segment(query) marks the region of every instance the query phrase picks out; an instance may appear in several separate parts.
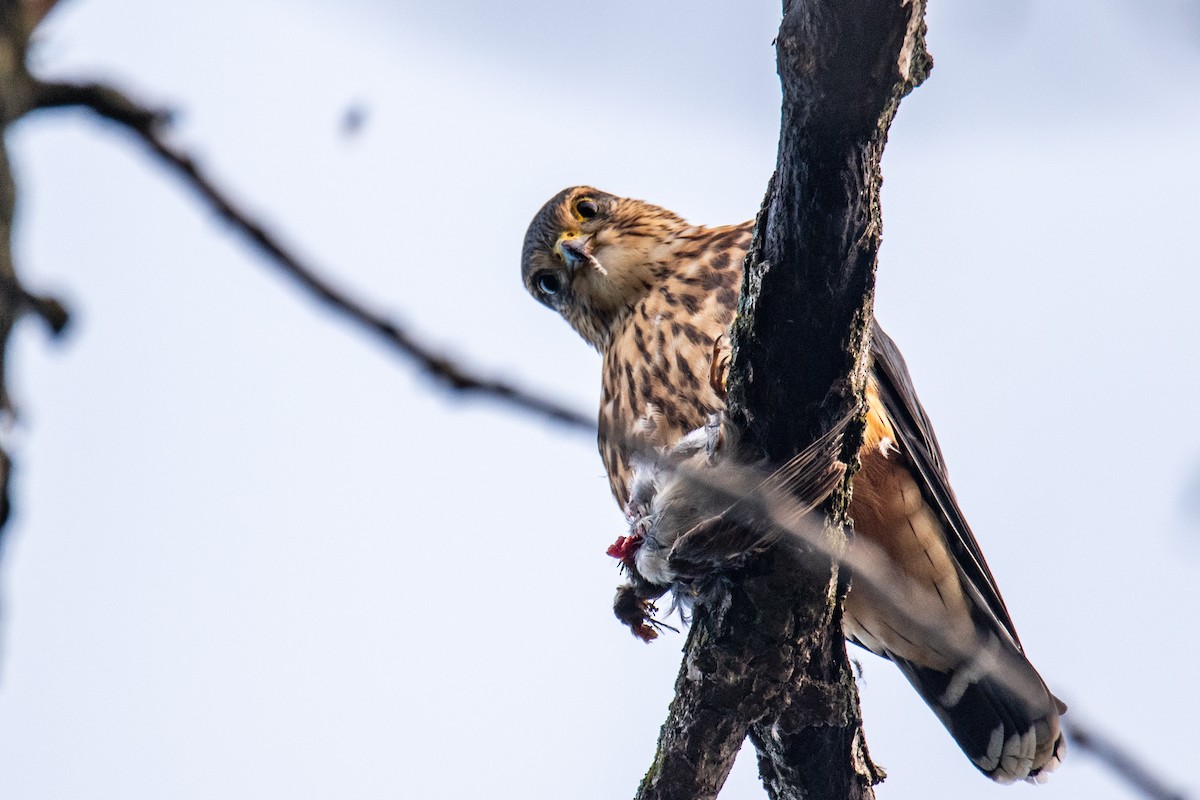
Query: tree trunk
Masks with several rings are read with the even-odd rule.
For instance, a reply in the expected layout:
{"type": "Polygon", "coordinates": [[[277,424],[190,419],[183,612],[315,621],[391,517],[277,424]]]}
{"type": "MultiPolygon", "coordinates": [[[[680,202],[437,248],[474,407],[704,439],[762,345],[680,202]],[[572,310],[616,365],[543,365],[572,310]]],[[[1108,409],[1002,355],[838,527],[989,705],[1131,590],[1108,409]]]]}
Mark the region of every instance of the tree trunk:
{"type": "MultiPolygon", "coordinates": [[[[777,168],[760,213],[742,287],[729,382],[729,415],[746,440],[779,465],[817,439],[849,411],[862,411],[877,255],[880,241],[880,161],[890,123],[902,97],[923,80],[932,64],[924,45],[924,0],[786,0],[776,48],[784,102],[777,168]]],[[[841,629],[841,605],[847,583],[835,564],[817,555],[779,547],[753,559],[733,577],[726,595],[697,609],[671,706],[654,761],[636,797],[659,800],[716,797],[747,734],[758,751],[760,773],[770,798],[833,800],[873,797],[872,785],[883,778],[866,753],[856,690],[841,629]]],[[[862,437],[861,424],[845,435],[846,479],[826,504],[826,533],[844,540],[850,482],[862,437]]]]}

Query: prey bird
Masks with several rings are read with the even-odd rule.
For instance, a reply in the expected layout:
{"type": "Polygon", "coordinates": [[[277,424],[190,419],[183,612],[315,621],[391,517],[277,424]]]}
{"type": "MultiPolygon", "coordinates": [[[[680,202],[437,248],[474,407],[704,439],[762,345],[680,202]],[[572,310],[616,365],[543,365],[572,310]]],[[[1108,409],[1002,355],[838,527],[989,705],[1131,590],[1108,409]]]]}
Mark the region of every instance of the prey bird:
{"type": "MultiPolygon", "coordinates": [[[[695,226],[662,207],[581,186],[560,191],[537,212],[525,235],[521,263],[523,283],[535,299],[557,312],[603,356],[598,444],[612,492],[632,527],[609,551],[625,564],[632,580],[618,591],[614,611],[644,640],[656,637],[652,599],[710,572],[736,565],[737,557],[772,539],[753,534],[756,503],[736,500],[718,483],[691,480],[686,473],[736,474],[736,436],[723,419],[728,332],[736,312],[744,258],[751,240],[753,222],[721,227],[695,226]]],[[[1066,710],[1028,661],[991,572],[950,488],[943,456],[898,348],[874,322],[864,435],[850,508],[855,536],[875,557],[875,583],[854,578],[845,600],[843,625],[846,638],[897,664],[978,769],[998,782],[1041,781],[1060,764],[1066,750],[1059,717],[1066,710]],[[887,575],[890,587],[881,587],[877,574],[887,575]]],[[[832,490],[843,466],[836,463],[841,431],[837,429],[759,484],[767,499],[806,495],[814,505],[832,490]]]]}

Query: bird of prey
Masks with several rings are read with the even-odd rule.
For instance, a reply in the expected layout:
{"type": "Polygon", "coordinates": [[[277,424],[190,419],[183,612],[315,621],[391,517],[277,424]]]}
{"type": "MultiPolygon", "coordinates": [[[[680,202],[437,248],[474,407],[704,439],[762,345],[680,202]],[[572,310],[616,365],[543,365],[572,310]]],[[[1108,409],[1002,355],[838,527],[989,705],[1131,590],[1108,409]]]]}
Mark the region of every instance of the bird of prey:
{"type": "MultiPolygon", "coordinates": [[[[694,483],[689,494],[656,464],[721,467],[726,435],[722,373],[728,330],[736,312],[744,257],[751,239],[752,222],[713,228],[693,225],[662,207],[581,186],[559,192],[537,212],[524,238],[521,269],[524,284],[533,297],[558,313],[603,356],[598,443],[612,492],[634,526],[609,552],[623,560],[635,579],[617,595],[616,614],[644,639],[652,639],[647,598],[661,595],[679,579],[696,577],[697,564],[715,568],[747,545],[719,541],[721,528],[697,521],[712,516],[694,483]],[[643,456],[646,442],[657,448],[658,458],[643,456]]],[[[1066,710],[1027,660],[993,576],[950,488],[942,454],[896,344],[874,323],[867,394],[866,431],[850,509],[855,536],[883,556],[896,591],[884,592],[853,579],[843,607],[846,638],[897,664],[979,770],[998,782],[1041,781],[1060,764],[1066,750],[1058,716],[1066,710]],[[902,598],[932,596],[933,611],[902,598]]],[[[836,443],[829,437],[771,478],[776,489],[832,489],[828,464],[837,457],[836,443]]]]}

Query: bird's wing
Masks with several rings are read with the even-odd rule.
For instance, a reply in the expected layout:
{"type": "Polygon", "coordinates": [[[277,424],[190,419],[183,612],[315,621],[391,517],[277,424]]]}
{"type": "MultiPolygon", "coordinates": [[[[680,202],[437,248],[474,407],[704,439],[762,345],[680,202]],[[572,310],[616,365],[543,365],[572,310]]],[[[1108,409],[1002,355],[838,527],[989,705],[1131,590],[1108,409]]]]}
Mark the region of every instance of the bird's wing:
{"type": "Polygon", "coordinates": [[[995,581],[976,540],[957,503],[950,485],[942,454],[930,422],[918,399],[905,362],[896,345],[875,321],[873,328],[871,355],[880,399],[895,431],[898,447],[913,467],[913,476],[917,481],[929,506],[939,518],[946,535],[946,544],[961,571],[964,580],[1020,648],[1015,628],[995,581]]]}

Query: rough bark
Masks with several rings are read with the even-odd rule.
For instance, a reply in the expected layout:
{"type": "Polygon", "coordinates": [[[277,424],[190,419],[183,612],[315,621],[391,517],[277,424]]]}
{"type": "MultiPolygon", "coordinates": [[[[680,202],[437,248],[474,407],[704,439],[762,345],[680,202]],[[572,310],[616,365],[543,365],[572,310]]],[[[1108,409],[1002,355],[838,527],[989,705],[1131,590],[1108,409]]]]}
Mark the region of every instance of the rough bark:
{"type": "MultiPolygon", "coordinates": [[[[729,382],[730,417],[771,461],[780,464],[823,434],[848,411],[862,409],[876,262],[880,238],[880,160],[890,123],[901,98],[924,79],[932,63],[924,47],[924,0],[786,0],[776,51],[784,95],[777,171],[769,186],[746,265],[729,382]]],[[[730,581],[723,597],[698,609],[655,760],[636,797],[659,800],[716,797],[747,734],[758,751],[760,773],[770,798],[836,800],[873,797],[872,785],[883,777],[867,755],[854,683],[841,630],[841,602],[847,585],[835,565],[810,553],[780,547],[752,561],[730,581]]],[[[861,426],[845,437],[844,459],[852,468],[826,506],[828,536],[843,540],[850,484],[861,439],[861,426]]]]}

